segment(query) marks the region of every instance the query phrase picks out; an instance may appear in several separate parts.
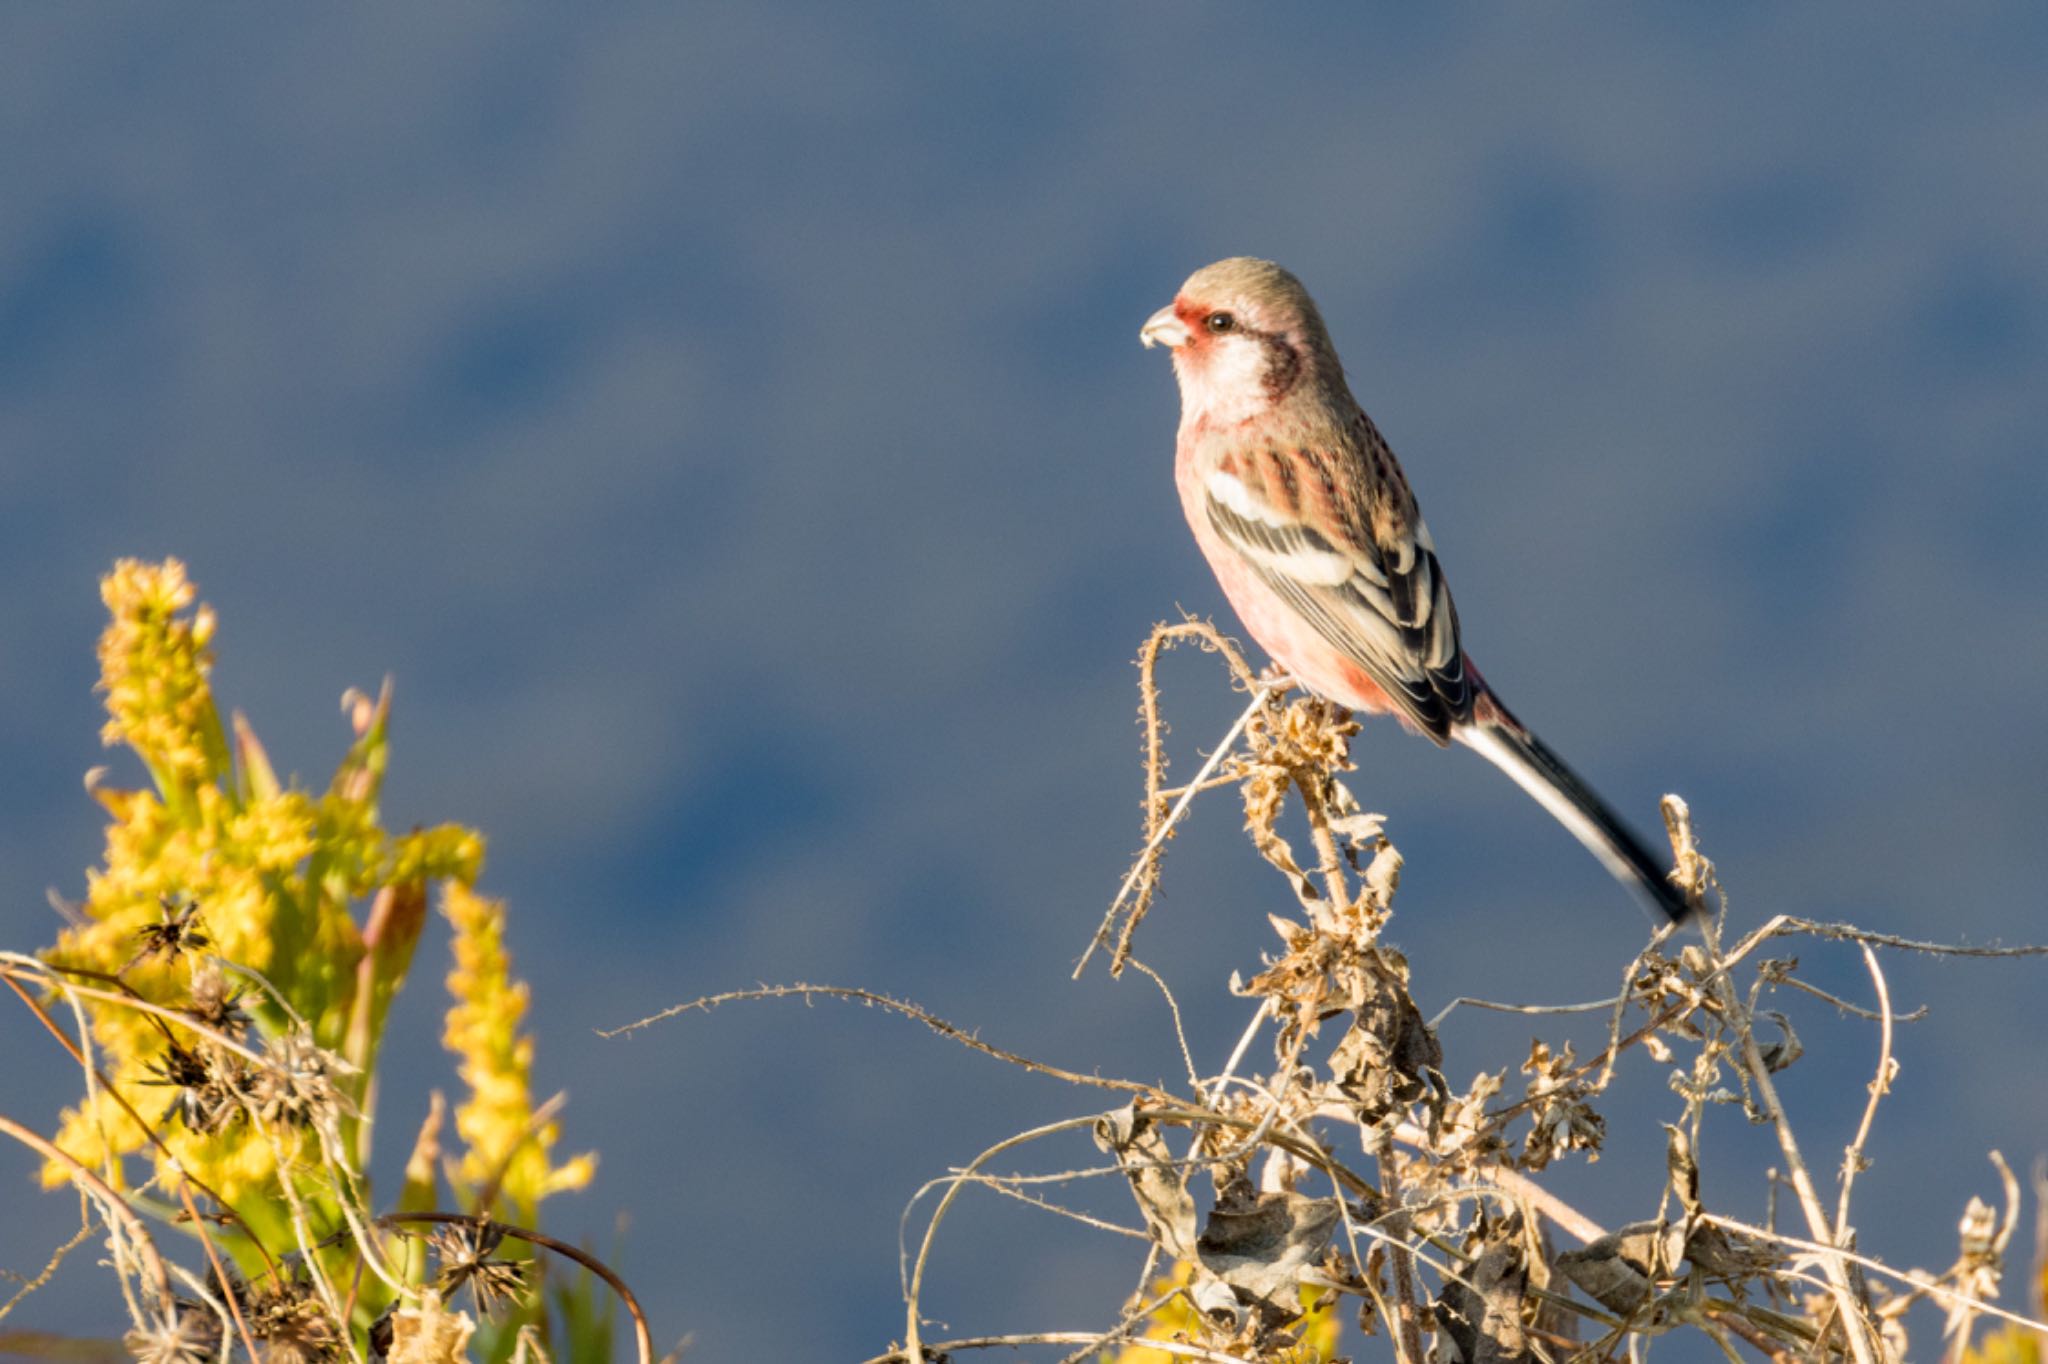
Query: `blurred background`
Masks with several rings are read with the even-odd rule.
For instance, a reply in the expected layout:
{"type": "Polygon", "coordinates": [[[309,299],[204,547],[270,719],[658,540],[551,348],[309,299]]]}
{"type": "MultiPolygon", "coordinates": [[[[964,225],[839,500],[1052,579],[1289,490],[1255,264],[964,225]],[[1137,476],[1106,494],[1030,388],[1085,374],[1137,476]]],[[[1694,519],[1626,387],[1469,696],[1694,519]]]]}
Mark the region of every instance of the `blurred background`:
{"type": "MultiPolygon", "coordinates": [[[[780,4],[10,9],[0,40],[0,941],[27,950],[55,937],[46,889],[77,896],[103,824],[79,777],[108,757],[97,743],[96,579],[118,555],[182,556],[221,617],[217,694],[249,715],[279,767],[321,783],[347,744],[340,692],[396,679],[388,824],[464,820],[491,836],[484,889],[510,899],[514,963],[533,983],[540,1091],[569,1090],[562,1151],[600,1150],[596,1185],[547,1205],[550,1228],[605,1252],[644,1296],[663,1344],[692,1333],[699,1358],[867,1358],[901,1335],[897,1220],[917,1186],[1014,1131],[1101,1105],[867,1009],[751,1003],[609,1042],[594,1033],[705,992],[798,979],[885,989],[1046,1062],[1171,1082],[1182,1070],[1160,994],[1140,977],[1067,979],[1139,839],[1133,652],[1156,619],[1224,610],[1171,491],[1174,383],[1135,332],[1196,266],[1242,252],[1288,263],[1319,297],[1360,395],[1405,461],[1443,553],[1473,653],[1510,703],[1648,829],[1662,791],[1686,795],[1745,927],[1781,911],[1974,944],[2044,938],[2048,644],[2048,11],[2037,7],[1259,8],[1172,4],[864,7],[780,4]]],[[[1394,929],[1427,1010],[1462,994],[1551,1003],[1611,993],[1646,924],[1626,894],[1536,806],[1470,753],[1443,754],[1381,722],[1359,738],[1355,787],[1409,859],[1394,929]]],[[[1908,1265],[1946,1266],[1966,1199],[1996,1193],[1989,1147],[2025,1169],[2048,1129],[2039,963],[1894,960],[1903,1068],[1859,1186],[1862,1247],[1908,1265]]],[[[975,1195],[950,1216],[925,1304],[941,1335],[1106,1325],[1138,1272],[1133,1244],[975,1195]]],[[[1243,840],[1229,795],[1197,808],[1138,949],[1176,988],[1197,1058],[1217,1069],[1246,1017],[1224,981],[1255,968],[1287,891],[1243,840]]],[[[1787,1000],[1810,1051],[1787,1083],[1812,1162],[1831,1176],[1875,1065],[1875,1029],[1787,1000]]],[[[1600,1166],[1558,1171],[1556,1187],[1611,1225],[1654,1209],[1673,1097],[1639,1057],[1600,1166]]],[[[379,1167],[392,1177],[434,1085],[452,1081],[437,1035],[445,939],[430,935],[389,1044],[379,1167]]],[[[33,1275],[77,1215],[6,1151],[0,1268],[33,1275]]],[[[19,1010],[0,1068],[7,1112],[46,1129],[77,1078],[19,1010]]],[[[1164,678],[1182,774],[1239,708],[1213,661],[1181,657],[1164,678]]],[[[82,1252],[8,1327],[118,1334],[110,1281],[82,1252]]],[[[1452,1082],[1521,1061],[1530,1038],[1589,1031],[1460,1013],[1444,1029],[1452,1082]]],[[[1708,1201],[1753,1216],[1772,1151],[1732,1110],[1710,1135],[1708,1201]]],[[[1809,979],[1868,1001],[1853,950],[1802,950],[1809,979]]],[[[1078,1142],[1023,1157],[1045,1170],[1096,1163],[1078,1142]]],[[[1074,1199],[1132,1222],[1127,1194],[1106,1184],[1074,1199]]]]}

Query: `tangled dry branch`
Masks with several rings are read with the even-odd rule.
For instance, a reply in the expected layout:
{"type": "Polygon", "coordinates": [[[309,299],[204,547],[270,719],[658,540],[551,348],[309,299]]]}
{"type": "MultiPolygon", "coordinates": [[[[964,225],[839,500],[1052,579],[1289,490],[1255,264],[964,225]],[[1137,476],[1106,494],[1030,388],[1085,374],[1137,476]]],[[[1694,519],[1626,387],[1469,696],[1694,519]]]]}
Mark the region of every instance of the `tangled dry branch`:
{"type": "Polygon", "coordinates": [[[1385,940],[1403,865],[1383,826],[1349,790],[1351,716],[1273,676],[1255,677],[1233,645],[1204,622],[1158,626],[1139,656],[1145,782],[1142,847],[1080,961],[1108,948],[1111,975],[1133,966],[1158,984],[1171,1011],[1185,1088],[1048,1065],[879,992],[801,984],[710,995],[655,1017],[761,998],[840,999],[889,1010],[993,1059],[1120,1100],[1009,1136],[916,1192],[902,1218],[903,1340],[867,1364],[923,1364],[974,1349],[1046,1347],[1066,1363],[1154,1364],[1169,1359],[1307,1364],[1337,1359],[1339,1304],[1364,1337],[1384,1336],[1400,1364],[1607,1361],[1673,1330],[1699,1331],[1728,1357],[1894,1364],[1908,1357],[1910,1308],[1931,1302],[1958,1356],[1982,1317],[2028,1334],[2048,1327],[1994,1303],[2020,1209],[2020,1187],[1996,1151],[2003,1210],[1972,1200],[1953,1264],[1939,1275],[1893,1269],[1857,1249],[1850,1211],[1870,1135],[1895,1078],[1894,1029],[1926,1014],[1895,1010],[1880,950],[1979,956],[2037,956],[2048,949],[1955,947],[1781,915],[1728,940],[1728,900],[1678,798],[1663,803],[1680,885],[1712,914],[1698,931],[1661,927],[1625,966],[1613,996],[1577,1004],[1510,1004],[1459,997],[1431,1018],[1415,1002],[1410,962],[1385,940]],[[1219,1070],[1205,1075],[1190,1055],[1173,990],[1135,954],[1136,933],[1156,904],[1168,838],[1195,798],[1228,786],[1239,792],[1250,842],[1288,887],[1270,919],[1277,943],[1230,991],[1250,1009],[1240,1040],[1219,1070]],[[926,1287],[946,1223],[966,1190],[991,1190],[1097,1231],[1140,1240],[1126,1311],[1103,1327],[930,1339],[926,1287]],[[1876,1065],[1829,1209],[1783,1101],[1785,1077],[1804,1051],[1790,1014],[1767,1004],[1780,987],[1877,1025],[1876,1065]],[[1625,1060],[1637,1076],[1662,1072],[1674,1108],[1653,1128],[1630,1105],[1628,1131],[1661,1144],[1666,1178],[1642,1199],[1642,1216],[1610,1230],[1544,1182],[1558,1163],[1599,1158],[1625,1060]],[[1249,704],[1191,780],[1170,786],[1156,667],[1165,650],[1190,641],[1221,657],[1249,704]],[[1601,1041],[1582,1059],[1570,1040],[1533,1039],[1525,1052],[1452,1085],[1437,1025],[1459,1007],[1542,1017],[1604,1015],[1601,1041]],[[1784,938],[1852,946],[1869,976],[1872,999],[1861,1005],[1799,978],[1800,960],[1762,952],[1784,938]],[[1749,1172],[1718,1155],[1725,1113],[1773,1129],[1785,1171],[1749,1172]],[[1137,1220],[1121,1225],[1060,1201],[1063,1188],[1105,1178],[1127,1187],[1137,1220]],[[1804,1226],[1797,1232],[1719,1211],[1740,1194],[1789,1188],[1804,1226]],[[1004,1168],[1021,1150],[1087,1135],[1102,1155],[1047,1174],[1004,1168]],[[1292,810],[1306,829],[1305,855],[1282,828],[1292,810]],[[936,1197],[920,1229],[913,1218],[928,1194],[936,1197]]]}
{"type": "MultiPolygon", "coordinates": [[[[1386,1334],[1399,1361],[1609,1360],[1638,1340],[1680,1329],[1699,1330],[1730,1357],[1894,1362],[1908,1357],[1908,1309],[1932,1301],[1957,1352],[1975,1320],[1991,1316],[2033,1333],[2048,1327],[1992,1303],[2019,1211],[2020,1189],[1996,1151],[2004,1212],[1973,1201],[1954,1263],[1940,1275],[1893,1269],[1857,1251],[1850,1210],[1870,1134],[1896,1074],[1894,1027],[1925,1015],[1895,1011],[1878,950],[1981,956],[2035,956],[2048,949],[1947,946],[1781,915],[1728,941],[1727,900],[1681,800],[1665,800],[1679,882],[1713,912],[1700,933],[1661,929],[1627,965],[1614,997],[1575,1005],[1508,1005],[1462,998],[1427,1020],[1410,990],[1411,964],[1383,939],[1403,865],[1382,827],[1347,788],[1351,717],[1315,697],[1288,697],[1286,679],[1254,677],[1234,647],[1205,622],[1160,625],[1139,655],[1145,779],[1143,848],[1088,948],[1108,947],[1112,974],[1137,963],[1133,942],[1161,887],[1165,843],[1191,801],[1208,790],[1237,787],[1251,843],[1287,884],[1286,912],[1271,915],[1278,946],[1232,991],[1252,1006],[1242,1042],[1217,1074],[1190,1074],[1187,1093],[1088,1077],[1132,1094],[1122,1106],[1017,1134],[932,1185],[943,1190],[906,1279],[906,1339],[874,1364],[992,1346],[1057,1345],[1072,1362],[1106,1350],[1127,1363],[1166,1358],[1291,1362],[1332,1357],[1332,1302],[1351,1301],[1362,1334],[1386,1334]],[[1127,1182],[1148,1245],[1125,1316],[1102,1330],[924,1341],[923,1271],[957,1193],[974,1186],[1022,1196],[1025,1184],[1115,1176],[1127,1182]],[[1828,1208],[1783,1101],[1783,1077],[1803,1051],[1789,1014],[1765,1004],[1783,986],[1877,1024],[1876,1068],[1828,1208]],[[1666,1071],[1676,1108],[1661,1126],[1667,1179],[1640,1219],[1609,1230],[1544,1186],[1542,1174],[1556,1162],[1596,1158],[1610,1135],[1602,1110],[1625,1059],[1637,1055],[1666,1071]],[[1164,650],[1189,641],[1220,655],[1250,704],[1192,780],[1170,787],[1155,666],[1164,650]],[[1605,1013],[1605,1046],[1581,1060],[1570,1043],[1534,1040],[1515,1078],[1498,1062],[1460,1089],[1450,1083],[1436,1024],[1458,1006],[1542,1015],[1605,1013]],[[1871,981],[1868,1006],[1800,980],[1798,958],[1761,953],[1783,938],[1853,945],[1871,981]],[[1783,1176],[1713,1164],[1718,1114],[1731,1110],[1773,1130],[1786,1167],[1783,1176]],[[1020,1147],[1085,1131],[1110,1160],[1050,1176],[1005,1175],[994,1164],[1020,1147]],[[1799,1233],[1718,1213],[1714,1201],[1782,1180],[1804,1224],[1799,1233]],[[1303,857],[1281,828],[1286,809],[1304,816],[1310,852],[1303,857]],[[1245,1073],[1258,1036],[1270,1045],[1271,1065],[1245,1073]]],[[[1029,1201],[1094,1222],[1032,1191],[1029,1201]]]]}

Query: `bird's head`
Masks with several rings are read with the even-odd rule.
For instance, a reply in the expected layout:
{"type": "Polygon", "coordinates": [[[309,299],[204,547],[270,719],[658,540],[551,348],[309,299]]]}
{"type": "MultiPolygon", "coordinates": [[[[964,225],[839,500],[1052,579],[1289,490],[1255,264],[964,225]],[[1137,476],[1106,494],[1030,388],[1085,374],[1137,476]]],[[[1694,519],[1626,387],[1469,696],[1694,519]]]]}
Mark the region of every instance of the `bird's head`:
{"type": "Polygon", "coordinates": [[[1168,346],[1182,393],[1184,418],[1234,423],[1256,417],[1297,393],[1311,391],[1319,383],[1341,383],[1341,369],[1315,304],[1294,274],[1269,261],[1238,256],[1210,264],[1189,277],[1171,304],[1152,315],[1140,332],[1142,344],[1168,346]]]}

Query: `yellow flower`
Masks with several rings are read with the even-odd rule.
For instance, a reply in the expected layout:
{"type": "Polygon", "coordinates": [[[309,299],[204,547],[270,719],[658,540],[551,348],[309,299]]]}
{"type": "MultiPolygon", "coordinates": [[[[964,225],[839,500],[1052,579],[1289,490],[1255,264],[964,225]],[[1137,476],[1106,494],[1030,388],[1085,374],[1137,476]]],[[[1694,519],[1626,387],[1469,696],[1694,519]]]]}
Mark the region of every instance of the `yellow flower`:
{"type": "Polygon", "coordinates": [[[431,829],[417,830],[391,840],[389,861],[380,874],[384,884],[392,884],[446,878],[472,887],[481,871],[485,853],[485,840],[478,832],[461,825],[445,824],[431,829]]]}
{"type": "Polygon", "coordinates": [[[223,774],[228,763],[225,741],[207,682],[213,660],[210,644],[217,625],[211,607],[202,606],[188,618],[182,614],[196,595],[182,563],[174,558],[158,565],[123,559],[102,582],[102,597],[113,618],[99,643],[101,682],[109,717],[101,732],[107,746],[125,742],[139,753],[167,796],[223,774]]]}
{"type": "Polygon", "coordinates": [[[584,1187],[595,1172],[596,1156],[587,1152],[555,1166],[550,1158],[560,1130],[554,1121],[537,1122],[530,1087],[532,1041],[517,1031],[528,1004],[528,988],[510,975],[510,960],[503,943],[503,904],[475,894],[459,881],[448,883],[442,910],[454,927],[455,966],[446,980],[452,1000],[445,1022],[444,1045],[461,1059],[457,1070],[470,1090],[470,1098],[456,1109],[456,1129],[468,1147],[458,1166],[458,1176],[479,1197],[496,1188],[526,1219],[548,1193],[584,1187]]]}
{"type": "MultiPolygon", "coordinates": [[[[101,583],[111,620],[100,640],[101,685],[109,715],[102,738],[131,745],[152,774],[155,790],[118,790],[87,784],[109,815],[103,865],[88,871],[83,922],[65,930],[44,957],[52,966],[114,976],[143,999],[177,1010],[191,1001],[194,955],[152,950],[145,935],[196,904],[192,930],[205,938],[200,950],[261,973],[290,1009],[253,987],[242,1007],[273,1034],[294,1014],[308,1021],[320,1046],[349,1048],[358,1061],[374,1056],[385,1009],[403,979],[411,951],[387,948],[368,974],[370,991],[359,1008],[365,947],[350,904],[402,879],[423,905],[428,880],[445,876],[473,879],[482,865],[483,841],[474,831],[450,824],[394,839],[380,826],[375,798],[388,757],[389,688],[375,702],[359,697],[349,711],[355,738],[328,790],[318,795],[280,783],[250,725],[237,714],[230,748],[208,682],[216,623],[177,560],[153,564],[123,559],[101,583]]],[[[101,1070],[182,1161],[253,1222],[276,1210],[280,1178],[292,1178],[316,1200],[322,1187],[305,1134],[274,1127],[270,1136],[239,1120],[196,1134],[170,1112],[182,1088],[165,1082],[165,1026],[137,1009],[93,1000],[88,1005],[101,1070]],[[273,1140],[281,1145],[288,1170],[281,1176],[273,1140]]],[[[131,1177],[118,1158],[145,1149],[146,1133],[105,1091],[64,1116],[59,1140],[66,1150],[121,1181],[131,1177]]],[[[195,1045],[197,1035],[172,1026],[179,1046],[195,1045]]],[[[360,1102],[369,1085],[362,1075],[346,1098],[360,1102]]],[[[108,989],[89,975],[76,978],[83,987],[108,989]]],[[[62,1167],[51,1166],[44,1178],[61,1183],[62,1167]]]]}

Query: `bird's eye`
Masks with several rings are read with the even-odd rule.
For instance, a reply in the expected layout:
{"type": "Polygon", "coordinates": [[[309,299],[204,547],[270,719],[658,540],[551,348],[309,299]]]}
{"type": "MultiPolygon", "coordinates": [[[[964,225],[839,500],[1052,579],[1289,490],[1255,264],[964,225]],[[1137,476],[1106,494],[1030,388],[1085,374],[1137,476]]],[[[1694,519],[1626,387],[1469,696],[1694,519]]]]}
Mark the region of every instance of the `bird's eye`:
{"type": "Polygon", "coordinates": [[[1229,312],[1217,311],[1209,314],[1204,320],[1204,324],[1209,332],[1216,334],[1228,333],[1236,328],[1236,319],[1229,312]]]}

